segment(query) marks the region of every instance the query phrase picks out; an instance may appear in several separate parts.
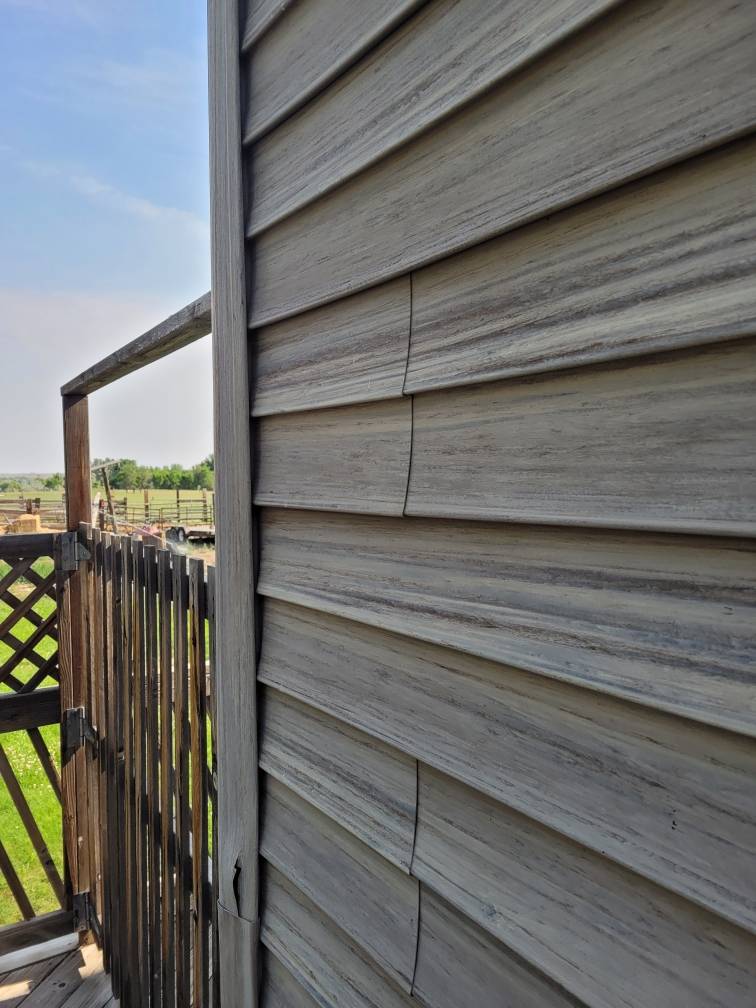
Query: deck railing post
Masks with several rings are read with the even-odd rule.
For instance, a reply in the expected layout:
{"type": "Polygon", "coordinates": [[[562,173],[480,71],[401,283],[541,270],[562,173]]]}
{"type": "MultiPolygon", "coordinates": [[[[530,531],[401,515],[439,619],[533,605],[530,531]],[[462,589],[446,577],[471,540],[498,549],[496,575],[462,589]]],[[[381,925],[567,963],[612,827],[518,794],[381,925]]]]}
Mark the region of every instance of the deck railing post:
{"type": "MultiPolygon", "coordinates": [[[[95,881],[90,862],[93,853],[92,816],[89,804],[90,754],[84,746],[66,754],[62,768],[62,797],[64,824],[65,854],[74,897],[92,892],[95,881]]],[[[62,598],[60,617],[60,679],[61,711],[78,708],[90,709],[88,664],[89,654],[86,578],[80,569],[60,581],[62,598]]],[[[65,477],[66,526],[69,531],[78,531],[80,523],[91,523],[91,481],[87,396],[62,395],[65,477]]]]}

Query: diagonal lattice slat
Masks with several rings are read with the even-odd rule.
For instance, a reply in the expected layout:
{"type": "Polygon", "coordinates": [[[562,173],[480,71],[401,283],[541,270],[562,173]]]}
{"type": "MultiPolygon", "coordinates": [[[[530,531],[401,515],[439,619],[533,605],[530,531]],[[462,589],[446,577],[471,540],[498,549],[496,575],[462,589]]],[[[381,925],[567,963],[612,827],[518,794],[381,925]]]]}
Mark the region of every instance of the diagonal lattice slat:
{"type": "Polygon", "coordinates": [[[31,692],[48,678],[58,679],[57,624],[57,611],[49,612],[49,601],[55,602],[55,573],[41,574],[32,566],[37,560],[21,559],[3,561],[8,570],[0,575],[0,600],[8,609],[0,623],[0,644],[5,645],[6,654],[0,661],[0,683],[17,692],[31,692]],[[31,633],[22,633],[24,626],[31,627],[31,633]]]}

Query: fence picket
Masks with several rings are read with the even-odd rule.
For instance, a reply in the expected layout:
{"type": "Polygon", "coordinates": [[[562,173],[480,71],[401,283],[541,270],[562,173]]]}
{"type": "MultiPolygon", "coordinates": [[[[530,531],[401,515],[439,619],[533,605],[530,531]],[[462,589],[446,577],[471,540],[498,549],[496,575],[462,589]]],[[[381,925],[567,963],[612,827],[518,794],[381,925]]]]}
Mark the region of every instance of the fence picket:
{"type": "Polygon", "coordinates": [[[105,961],[122,1008],[205,1008],[219,1004],[216,973],[217,949],[214,888],[218,877],[210,862],[215,853],[215,786],[213,665],[214,659],[214,571],[199,561],[129,538],[86,528],[81,533],[90,540],[92,560],[88,567],[89,650],[92,715],[100,736],[97,788],[99,792],[98,854],[102,877],[99,889],[105,961]]]}

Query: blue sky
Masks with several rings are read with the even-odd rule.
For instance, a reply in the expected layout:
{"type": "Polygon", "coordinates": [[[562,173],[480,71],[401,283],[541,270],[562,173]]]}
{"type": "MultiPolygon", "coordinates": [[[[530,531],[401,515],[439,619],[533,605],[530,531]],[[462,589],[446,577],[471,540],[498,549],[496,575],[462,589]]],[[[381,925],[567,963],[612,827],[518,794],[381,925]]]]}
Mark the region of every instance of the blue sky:
{"type": "MultiPolygon", "coordinates": [[[[209,254],[205,0],[0,0],[0,431],[23,431],[23,437],[0,441],[0,472],[59,470],[61,463],[59,388],[62,382],[209,288],[209,254]]],[[[195,461],[211,449],[209,341],[92,396],[92,454],[132,455],[146,462],[195,461]]]]}

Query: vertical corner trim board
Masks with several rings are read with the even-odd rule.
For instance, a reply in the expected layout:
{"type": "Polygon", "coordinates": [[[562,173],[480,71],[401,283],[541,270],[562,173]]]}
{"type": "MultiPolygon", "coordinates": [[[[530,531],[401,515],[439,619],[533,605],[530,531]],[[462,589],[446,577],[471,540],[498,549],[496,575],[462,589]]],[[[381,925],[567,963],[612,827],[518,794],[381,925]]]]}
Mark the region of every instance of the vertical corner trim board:
{"type": "Polygon", "coordinates": [[[257,631],[255,615],[255,562],[252,505],[252,478],[245,250],[243,236],[243,176],[241,159],[240,28],[240,0],[210,0],[208,11],[210,138],[212,298],[217,540],[216,625],[218,802],[217,857],[218,875],[217,898],[226,920],[224,936],[220,936],[220,979],[226,1008],[254,1008],[259,1001],[256,973],[259,905],[257,773],[248,771],[258,763],[255,666],[257,631]],[[252,947],[245,967],[240,969],[233,941],[247,936],[252,947]]]}
{"type": "Polygon", "coordinates": [[[643,0],[620,6],[476,101],[327,195],[255,238],[256,275],[253,314],[255,325],[271,322],[396,276],[741,135],[756,127],[756,75],[753,71],[756,7],[750,0],[643,0]]]}

